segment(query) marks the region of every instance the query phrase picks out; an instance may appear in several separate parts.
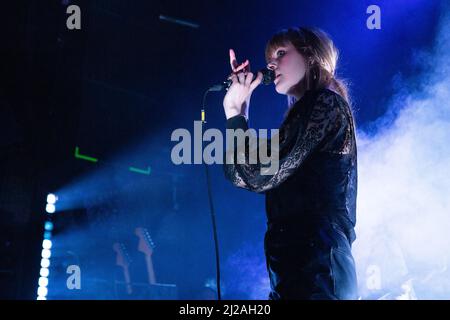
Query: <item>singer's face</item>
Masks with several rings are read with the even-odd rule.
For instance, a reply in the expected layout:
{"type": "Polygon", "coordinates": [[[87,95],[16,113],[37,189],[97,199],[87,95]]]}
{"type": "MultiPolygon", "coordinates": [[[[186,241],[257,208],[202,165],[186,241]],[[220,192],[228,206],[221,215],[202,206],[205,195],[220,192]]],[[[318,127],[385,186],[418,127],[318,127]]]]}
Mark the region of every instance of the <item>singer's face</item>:
{"type": "Polygon", "coordinates": [[[284,45],[276,48],[271,54],[270,59],[267,65],[268,68],[274,70],[276,77],[274,82],[277,93],[295,96],[298,98],[300,94],[299,89],[299,82],[305,77],[306,67],[305,59],[303,57],[290,42],[289,42],[284,45]]]}

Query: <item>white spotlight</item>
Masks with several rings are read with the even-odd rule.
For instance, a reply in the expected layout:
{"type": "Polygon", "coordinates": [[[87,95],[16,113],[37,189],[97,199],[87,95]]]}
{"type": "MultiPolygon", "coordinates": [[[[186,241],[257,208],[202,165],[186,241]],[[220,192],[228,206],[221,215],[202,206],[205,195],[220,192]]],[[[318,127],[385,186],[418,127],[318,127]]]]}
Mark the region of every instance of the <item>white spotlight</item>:
{"type": "Polygon", "coordinates": [[[48,239],[44,239],[42,245],[43,248],[46,249],[51,249],[52,247],[52,241],[48,239]]]}
{"type": "Polygon", "coordinates": [[[48,285],[48,278],[46,277],[40,277],[38,283],[40,287],[47,287],[48,285]]]}
{"type": "Polygon", "coordinates": [[[42,258],[44,259],[41,259],[41,267],[44,268],[48,268],[50,265],[50,260],[46,258],[42,258]]]}
{"type": "Polygon", "coordinates": [[[41,253],[41,257],[47,259],[49,259],[51,256],[51,251],[48,249],[43,249],[41,253]]]}
{"type": "Polygon", "coordinates": [[[48,292],[47,288],[45,287],[40,286],[38,289],[37,294],[38,292],[38,296],[46,297],[48,292]]]}
{"type": "Polygon", "coordinates": [[[46,211],[49,213],[54,213],[56,208],[55,209],[55,205],[53,204],[48,203],[46,206],[46,211]]]}
{"type": "Polygon", "coordinates": [[[49,275],[49,269],[47,268],[41,268],[40,271],[40,276],[43,277],[48,277],[49,275]]]}
{"type": "Polygon", "coordinates": [[[51,204],[55,204],[58,199],[58,197],[56,195],[52,194],[48,194],[47,199],[47,203],[51,204]]]}

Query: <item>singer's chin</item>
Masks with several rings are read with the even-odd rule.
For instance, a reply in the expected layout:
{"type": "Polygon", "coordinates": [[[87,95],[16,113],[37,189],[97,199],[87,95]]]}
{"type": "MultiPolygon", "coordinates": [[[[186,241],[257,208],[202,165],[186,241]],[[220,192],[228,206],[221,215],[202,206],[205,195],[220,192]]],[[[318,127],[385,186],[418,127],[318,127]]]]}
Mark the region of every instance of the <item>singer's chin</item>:
{"type": "Polygon", "coordinates": [[[277,93],[281,94],[286,95],[288,90],[287,89],[287,88],[279,83],[275,84],[275,89],[277,93]]]}

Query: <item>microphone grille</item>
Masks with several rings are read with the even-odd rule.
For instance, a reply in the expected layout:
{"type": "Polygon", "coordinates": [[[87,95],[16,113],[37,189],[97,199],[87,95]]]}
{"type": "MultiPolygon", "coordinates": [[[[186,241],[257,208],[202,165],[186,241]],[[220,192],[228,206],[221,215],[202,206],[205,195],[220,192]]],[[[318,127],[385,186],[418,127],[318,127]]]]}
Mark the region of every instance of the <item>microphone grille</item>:
{"type": "Polygon", "coordinates": [[[275,77],[275,72],[272,70],[266,68],[259,71],[262,72],[263,76],[263,78],[262,82],[266,85],[270,84],[274,81],[275,77]]]}

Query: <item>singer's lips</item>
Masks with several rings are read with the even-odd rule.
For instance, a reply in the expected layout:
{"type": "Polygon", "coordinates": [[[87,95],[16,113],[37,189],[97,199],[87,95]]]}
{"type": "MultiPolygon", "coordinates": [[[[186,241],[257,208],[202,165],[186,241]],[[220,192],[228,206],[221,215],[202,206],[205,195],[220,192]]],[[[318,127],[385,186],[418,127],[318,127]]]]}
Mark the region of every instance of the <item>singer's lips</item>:
{"type": "Polygon", "coordinates": [[[282,74],[277,74],[275,77],[274,82],[276,82],[276,81],[281,75],[282,74]]]}

